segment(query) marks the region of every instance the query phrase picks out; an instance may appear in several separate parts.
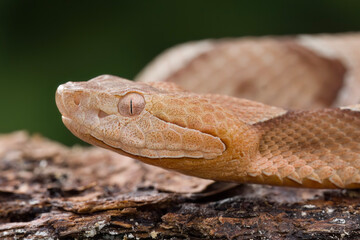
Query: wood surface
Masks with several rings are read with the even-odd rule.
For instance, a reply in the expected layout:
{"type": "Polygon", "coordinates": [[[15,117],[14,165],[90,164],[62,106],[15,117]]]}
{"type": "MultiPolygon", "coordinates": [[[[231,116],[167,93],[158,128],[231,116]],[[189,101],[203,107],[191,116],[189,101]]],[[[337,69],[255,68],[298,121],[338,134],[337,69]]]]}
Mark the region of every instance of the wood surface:
{"type": "Polygon", "coordinates": [[[70,239],[74,238],[117,239],[296,239],[360,239],[360,195],[358,190],[317,190],[273,187],[258,185],[237,185],[229,183],[221,183],[189,177],[150,166],[106,150],[93,147],[78,147],[69,148],[39,136],[30,136],[23,131],[0,136],[0,239],[70,239]]]}

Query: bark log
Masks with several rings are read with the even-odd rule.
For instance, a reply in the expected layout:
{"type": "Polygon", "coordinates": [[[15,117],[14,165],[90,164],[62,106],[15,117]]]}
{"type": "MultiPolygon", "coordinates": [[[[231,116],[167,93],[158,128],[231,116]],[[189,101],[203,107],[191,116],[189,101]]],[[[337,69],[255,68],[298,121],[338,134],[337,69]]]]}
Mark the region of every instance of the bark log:
{"type": "Polygon", "coordinates": [[[190,177],[145,165],[132,159],[99,148],[67,147],[38,136],[29,137],[24,131],[0,136],[0,238],[57,239],[81,238],[112,239],[290,239],[360,239],[360,193],[355,190],[318,190],[285,188],[255,185],[240,185],[214,182],[190,177]]]}

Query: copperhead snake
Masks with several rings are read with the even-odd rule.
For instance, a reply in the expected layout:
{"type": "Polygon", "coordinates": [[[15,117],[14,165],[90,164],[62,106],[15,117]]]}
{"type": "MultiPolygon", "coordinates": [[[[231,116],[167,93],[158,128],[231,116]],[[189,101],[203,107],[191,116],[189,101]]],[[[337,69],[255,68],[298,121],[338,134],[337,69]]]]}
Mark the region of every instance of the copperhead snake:
{"type": "Polygon", "coordinates": [[[274,37],[208,40],[184,44],[171,49],[159,56],[140,73],[135,82],[109,75],[103,75],[85,82],[69,82],[59,86],[56,93],[56,102],[64,123],[71,132],[84,141],[137,159],[146,163],[197,177],[222,181],[316,188],[360,188],[360,104],[360,46],[360,34],[341,34],[337,35],[304,35],[292,37],[274,37]]]}

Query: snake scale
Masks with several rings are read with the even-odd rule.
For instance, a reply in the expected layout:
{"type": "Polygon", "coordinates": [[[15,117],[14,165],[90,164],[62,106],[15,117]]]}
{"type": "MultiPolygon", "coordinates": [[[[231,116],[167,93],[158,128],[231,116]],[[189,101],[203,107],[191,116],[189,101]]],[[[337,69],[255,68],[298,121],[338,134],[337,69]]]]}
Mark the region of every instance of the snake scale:
{"type": "Polygon", "coordinates": [[[85,82],[69,82],[59,86],[56,93],[56,102],[65,125],[74,135],[87,142],[137,159],[146,163],[197,177],[222,181],[316,188],[360,188],[360,104],[360,46],[360,34],[349,33],[334,35],[303,35],[291,37],[273,37],[207,40],[183,44],[173,48],[160,55],[139,74],[135,82],[109,75],[102,75],[85,82]]]}

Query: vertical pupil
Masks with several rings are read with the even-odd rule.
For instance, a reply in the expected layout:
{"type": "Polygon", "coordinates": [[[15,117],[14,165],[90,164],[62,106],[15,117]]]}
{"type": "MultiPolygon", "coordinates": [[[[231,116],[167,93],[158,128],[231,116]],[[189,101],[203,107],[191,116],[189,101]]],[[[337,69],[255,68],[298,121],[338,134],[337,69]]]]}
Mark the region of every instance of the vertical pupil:
{"type": "Polygon", "coordinates": [[[132,116],[133,112],[132,99],[130,99],[130,113],[132,116]]]}

